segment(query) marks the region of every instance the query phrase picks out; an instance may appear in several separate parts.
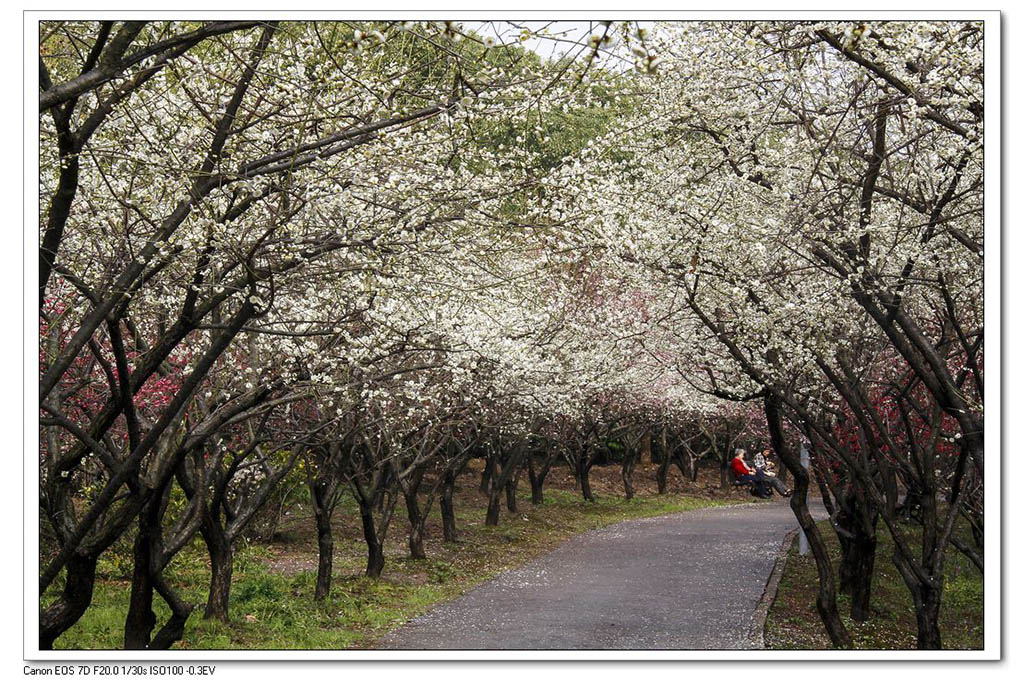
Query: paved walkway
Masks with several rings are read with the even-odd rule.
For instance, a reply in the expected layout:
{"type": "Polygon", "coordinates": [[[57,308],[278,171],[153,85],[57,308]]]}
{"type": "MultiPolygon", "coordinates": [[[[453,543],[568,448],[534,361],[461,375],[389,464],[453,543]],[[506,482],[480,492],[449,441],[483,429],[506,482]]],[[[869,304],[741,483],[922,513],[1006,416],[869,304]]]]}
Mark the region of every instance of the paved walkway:
{"type": "Polygon", "coordinates": [[[553,551],[521,567],[505,573],[393,631],[380,643],[383,649],[674,649],[697,650],[753,648],[749,635],[754,609],[762,594],[785,534],[798,526],[786,500],[777,498],[739,506],[718,507],[654,518],[627,521],[575,537],[553,551]]]}

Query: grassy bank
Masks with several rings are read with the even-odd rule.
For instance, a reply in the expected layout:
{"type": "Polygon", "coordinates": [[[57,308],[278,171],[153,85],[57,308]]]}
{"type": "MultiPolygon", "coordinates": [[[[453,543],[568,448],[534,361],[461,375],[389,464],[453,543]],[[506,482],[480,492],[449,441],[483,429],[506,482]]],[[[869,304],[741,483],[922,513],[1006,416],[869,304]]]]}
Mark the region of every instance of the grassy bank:
{"type": "MultiPolygon", "coordinates": [[[[617,467],[594,471],[596,503],[583,502],[566,471],[554,471],[542,506],[531,505],[527,488],[519,493],[517,514],[503,513],[498,527],[484,526],[486,499],[476,490],[473,472],[463,478],[455,500],[461,541],[454,544],[442,542],[437,505],[432,509],[426,546],[427,560],[409,560],[401,508],[397,509],[386,544],[387,561],[382,579],[363,578],[365,547],[359,535],[358,514],[350,499],[336,512],[334,578],[331,596],[320,604],[313,601],[317,555],[311,519],[301,506],[294,507],[272,542],[243,544],[237,549],[231,600],[231,624],[208,621],[201,618],[210,573],[203,544],[198,540],[179,555],[165,573],[187,601],[198,604],[176,649],[335,649],[372,647],[381,636],[436,604],[458,596],[475,585],[554,548],[575,534],[624,520],[750,500],[749,496],[730,490],[719,490],[711,477],[696,484],[676,479],[666,495],[657,495],[652,483],[654,467],[648,466],[637,471],[639,495],[629,502],[622,499],[617,467]]],[[[102,559],[93,604],[84,617],[55,643],[59,649],[120,649],[130,587],[130,550],[123,548],[102,559]]],[[[168,614],[157,597],[157,610],[161,623],[168,614]]]]}
{"type": "MultiPolygon", "coordinates": [[[[849,597],[840,593],[838,603],[843,619],[857,649],[872,650],[916,649],[916,622],[911,597],[891,558],[893,551],[892,539],[883,524],[879,523],[879,537],[870,610],[871,617],[867,622],[857,623],[849,618],[849,597]]],[[[815,564],[812,555],[800,556],[795,546],[790,551],[776,600],[769,613],[765,633],[766,647],[773,649],[827,649],[831,647],[814,605],[818,588],[815,564]]],[[[967,558],[950,546],[945,569],[945,585],[940,613],[940,627],[944,648],[954,650],[980,649],[984,647],[983,579],[981,574],[967,558]]],[[[824,521],[821,528],[833,560],[834,569],[838,572],[840,548],[834,533],[824,521]]],[[[907,525],[908,533],[913,535],[912,527],[907,525]]]]}

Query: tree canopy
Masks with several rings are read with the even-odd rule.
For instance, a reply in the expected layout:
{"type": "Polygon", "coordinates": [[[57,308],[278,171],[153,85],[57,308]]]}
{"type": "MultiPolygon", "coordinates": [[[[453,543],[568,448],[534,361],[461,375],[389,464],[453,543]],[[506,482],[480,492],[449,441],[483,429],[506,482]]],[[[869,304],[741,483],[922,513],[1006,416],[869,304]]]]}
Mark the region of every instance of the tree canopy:
{"type": "MultiPolygon", "coordinates": [[[[173,645],[191,611],[160,574],[172,556],[200,532],[216,565],[206,615],[226,618],[232,542],[286,474],[301,466],[309,482],[324,552],[337,496],[347,490],[359,501],[368,543],[368,574],[380,574],[390,513],[402,497],[415,531],[425,470],[438,471],[439,494],[472,455],[488,458],[493,523],[504,487],[541,453],[561,451],[585,484],[596,443],[617,438],[635,452],[642,438],[703,428],[711,448],[738,420],[754,423],[795,477],[794,509],[820,560],[819,608],[835,646],[849,644],[836,610],[831,570],[805,503],[809,484],[821,487],[837,532],[865,551],[880,517],[897,541],[896,563],[914,597],[922,649],[942,646],[937,626],[945,551],[951,543],[983,564],[984,29],[976,21],[596,23],[583,39],[559,37],[558,26],[463,25],[456,22],[46,21],[39,33],[40,393],[39,503],[45,523],[39,589],[63,589],[40,613],[40,647],[48,647],[89,608],[98,557],[131,536],[137,561],[126,647],[173,645]],[[896,513],[911,495],[920,502],[925,551],[912,553],[896,513]],[[174,616],[154,635],[153,592],[165,599],[174,616]],[[811,446],[814,478],[799,464],[797,440],[811,446]],[[566,45],[544,58],[527,46],[543,40],[566,45]],[[955,534],[960,522],[972,528],[973,545],[955,534]]],[[[328,562],[317,586],[320,595],[330,588],[328,562]]]]}

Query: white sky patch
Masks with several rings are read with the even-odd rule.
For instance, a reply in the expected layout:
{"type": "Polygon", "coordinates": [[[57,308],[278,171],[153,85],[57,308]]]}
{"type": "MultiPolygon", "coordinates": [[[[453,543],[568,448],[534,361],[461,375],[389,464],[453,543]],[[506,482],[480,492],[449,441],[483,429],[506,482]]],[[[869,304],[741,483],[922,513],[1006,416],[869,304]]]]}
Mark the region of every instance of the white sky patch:
{"type": "MultiPolygon", "coordinates": [[[[485,37],[490,35],[500,44],[518,44],[548,59],[576,58],[587,53],[589,49],[587,42],[591,35],[603,35],[605,29],[600,18],[589,21],[515,21],[463,22],[463,27],[485,37]],[[530,33],[530,37],[520,40],[525,28],[530,33]]],[[[655,22],[629,22],[634,28],[641,27],[649,28],[655,22]]],[[[607,53],[602,47],[601,53],[607,53]]]]}

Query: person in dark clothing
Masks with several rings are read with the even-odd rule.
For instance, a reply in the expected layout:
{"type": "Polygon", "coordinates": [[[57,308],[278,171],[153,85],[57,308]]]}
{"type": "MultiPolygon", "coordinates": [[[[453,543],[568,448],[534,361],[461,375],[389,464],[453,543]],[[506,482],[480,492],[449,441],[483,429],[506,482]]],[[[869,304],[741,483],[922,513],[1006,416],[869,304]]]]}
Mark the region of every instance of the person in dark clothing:
{"type": "Polygon", "coordinates": [[[771,454],[771,449],[766,449],[761,453],[754,455],[754,468],[756,472],[761,474],[766,483],[772,487],[783,497],[791,497],[792,491],[788,489],[777,476],[768,458],[771,454]]]}
{"type": "Polygon", "coordinates": [[[763,471],[759,471],[749,468],[744,460],[745,449],[737,449],[735,457],[732,460],[730,466],[734,474],[736,481],[751,484],[754,490],[754,495],[763,498],[767,498],[771,496],[771,492],[768,488],[763,471]]]}

